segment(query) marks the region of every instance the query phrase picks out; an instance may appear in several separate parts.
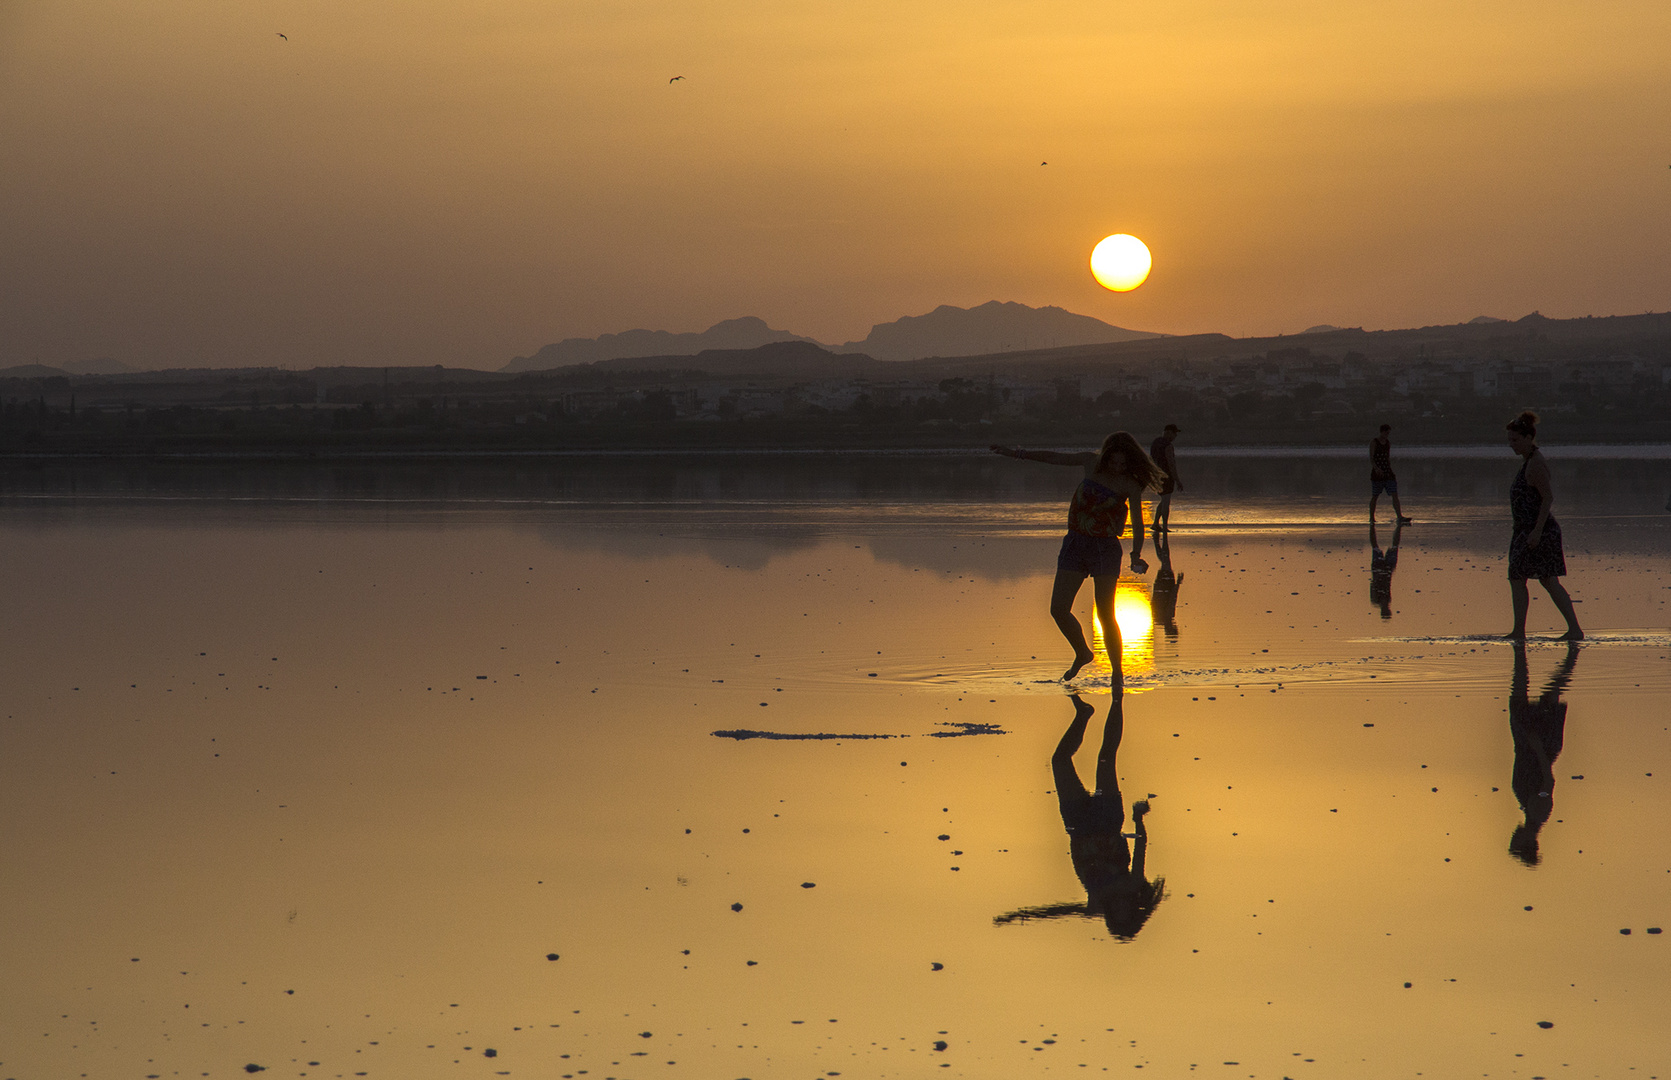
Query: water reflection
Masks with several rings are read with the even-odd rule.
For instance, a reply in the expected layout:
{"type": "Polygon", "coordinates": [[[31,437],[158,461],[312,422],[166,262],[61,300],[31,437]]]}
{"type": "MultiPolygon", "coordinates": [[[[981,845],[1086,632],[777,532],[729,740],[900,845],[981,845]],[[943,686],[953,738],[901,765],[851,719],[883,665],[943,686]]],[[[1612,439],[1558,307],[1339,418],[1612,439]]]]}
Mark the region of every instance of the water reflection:
{"type": "Polygon", "coordinates": [[[1578,653],[1577,643],[1568,643],[1566,655],[1545,684],[1536,701],[1529,696],[1530,676],[1525,645],[1515,644],[1515,665],[1509,700],[1510,728],[1514,751],[1511,785],[1524,814],[1524,821],[1515,828],[1508,851],[1528,868],[1540,864],[1538,833],[1552,814],[1554,778],[1553,766],[1563,747],[1567,705],[1559,698],[1572,679],[1578,653]]]}
{"type": "Polygon", "coordinates": [[[1126,818],[1122,794],[1119,790],[1116,757],[1123,732],[1123,696],[1116,690],[1109,707],[1095,773],[1096,791],[1087,791],[1072,760],[1081,745],[1094,708],[1075,693],[1072,697],[1075,715],[1051,758],[1062,820],[1069,837],[1070,854],[1076,875],[1086,890],[1087,900],[1016,909],[994,918],[995,925],[1072,916],[1102,919],[1116,940],[1132,941],[1165,895],[1163,878],[1145,878],[1147,799],[1133,803],[1134,845],[1123,831],[1126,818]]]}
{"type": "Polygon", "coordinates": [[[1159,563],[1150,599],[1152,622],[1161,624],[1168,639],[1175,640],[1179,635],[1176,617],[1179,587],[1184,576],[1180,574],[1175,574],[1171,563],[1170,534],[1162,533],[1155,537],[1155,550],[1159,563]]]}
{"type": "Polygon", "coordinates": [[[1379,605],[1381,619],[1392,618],[1391,600],[1392,578],[1397,566],[1402,524],[1395,525],[1389,546],[1383,551],[1379,543],[1376,524],[1372,519],[1370,526],[1370,538],[1372,547],[1370,597],[1371,601],[1379,605]]]}
{"type": "MultiPolygon", "coordinates": [[[[1154,619],[1151,595],[1147,583],[1140,579],[1122,579],[1117,582],[1114,604],[1114,617],[1119,631],[1121,668],[1124,675],[1145,674],[1154,671],[1154,619]]],[[[1106,641],[1100,618],[1093,607],[1092,614],[1092,647],[1097,655],[1090,669],[1099,676],[1110,673],[1106,641]]]]}

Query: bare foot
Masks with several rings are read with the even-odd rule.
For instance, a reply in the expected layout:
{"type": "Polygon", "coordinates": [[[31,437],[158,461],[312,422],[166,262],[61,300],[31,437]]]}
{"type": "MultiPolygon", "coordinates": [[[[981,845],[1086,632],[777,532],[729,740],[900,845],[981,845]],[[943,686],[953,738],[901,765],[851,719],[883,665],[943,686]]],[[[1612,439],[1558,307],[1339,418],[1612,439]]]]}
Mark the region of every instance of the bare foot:
{"type": "Polygon", "coordinates": [[[1072,693],[1071,698],[1074,703],[1076,715],[1075,722],[1087,720],[1094,712],[1094,708],[1077,693],[1072,693]]]}
{"type": "Polygon", "coordinates": [[[1402,525],[1412,524],[1413,519],[1406,516],[1399,516],[1397,519],[1397,524],[1402,525]]]}
{"type": "Polygon", "coordinates": [[[1574,627],[1556,640],[1570,642],[1576,642],[1584,640],[1585,636],[1583,632],[1580,628],[1574,627]]]}
{"type": "Polygon", "coordinates": [[[1083,667],[1095,660],[1095,654],[1091,652],[1076,655],[1074,662],[1062,676],[1064,682],[1070,681],[1076,677],[1083,667]]]}

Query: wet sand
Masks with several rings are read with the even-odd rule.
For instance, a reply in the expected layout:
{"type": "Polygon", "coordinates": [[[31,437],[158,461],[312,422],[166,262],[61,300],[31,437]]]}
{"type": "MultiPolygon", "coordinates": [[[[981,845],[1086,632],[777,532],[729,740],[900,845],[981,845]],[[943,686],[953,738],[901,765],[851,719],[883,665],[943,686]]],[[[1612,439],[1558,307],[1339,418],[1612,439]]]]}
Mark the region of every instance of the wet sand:
{"type": "MultiPolygon", "coordinates": [[[[1542,639],[1517,652],[1485,636],[1507,628],[1501,495],[1513,463],[1431,464],[1450,501],[1403,532],[1392,580],[1377,583],[1356,493],[1213,484],[1174,505],[1172,618],[1151,574],[1122,583],[1118,607],[1129,677],[1117,766],[1123,809],[1148,798],[1146,874],[1165,894],[1129,941],[1093,913],[1069,847],[1051,757],[1076,713],[1059,676],[1067,651],[1044,609],[1066,489],[923,483],[905,494],[833,498],[790,477],[669,512],[663,499],[585,491],[552,505],[536,490],[486,503],[321,494],[115,487],[12,493],[2,503],[7,695],[0,717],[0,1077],[231,1075],[613,1077],[1008,1076],[1134,1070],[1233,1077],[1667,1075],[1671,940],[1671,753],[1670,540],[1662,493],[1602,483],[1563,506],[1572,591],[1592,640],[1575,651],[1542,639]]],[[[1075,762],[1090,785],[1111,699],[1102,664],[1075,683],[1094,711],[1075,762]]],[[[1559,632],[1547,599],[1533,599],[1534,633],[1559,632]]]]}

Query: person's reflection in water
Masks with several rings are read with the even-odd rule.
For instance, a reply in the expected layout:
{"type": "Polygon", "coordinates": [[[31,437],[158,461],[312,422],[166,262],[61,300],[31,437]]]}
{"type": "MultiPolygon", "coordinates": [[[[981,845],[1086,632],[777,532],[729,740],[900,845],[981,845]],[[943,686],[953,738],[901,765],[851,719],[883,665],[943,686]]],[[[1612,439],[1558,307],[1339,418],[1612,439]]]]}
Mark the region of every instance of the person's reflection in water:
{"type": "Polygon", "coordinates": [[[1397,568],[1398,554],[1402,524],[1395,525],[1389,547],[1383,551],[1379,544],[1376,523],[1372,520],[1370,524],[1370,535],[1372,550],[1370,596],[1372,602],[1379,605],[1381,619],[1392,618],[1391,599],[1392,577],[1397,568]]]}
{"type": "Polygon", "coordinates": [[[1525,645],[1515,644],[1515,665],[1509,701],[1510,729],[1515,753],[1510,783],[1524,814],[1524,821],[1514,829],[1508,852],[1528,867],[1539,865],[1540,857],[1538,841],[1539,832],[1552,813],[1554,778],[1553,766],[1563,747],[1567,705],[1560,697],[1572,678],[1578,653],[1577,645],[1569,642],[1565,658],[1547,681],[1536,701],[1529,699],[1530,679],[1525,645]]]}
{"type": "Polygon", "coordinates": [[[1155,550],[1159,560],[1159,565],[1150,598],[1152,620],[1161,625],[1168,639],[1176,639],[1179,635],[1176,617],[1179,587],[1183,578],[1182,574],[1175,574],[1171,562],[1169,532],[1155,535],[1155,550]]]}
{"type": "Polygon", "coordinates": [[[1116,769],[1116,755],[1123,732],[1122,694],[1116,690],[1109,709],[1096,770],[1096,792],[1086,791],[1072,760],[1082,742],[1094,708],[1076,694],[1072,696],[1076,714],[1051,758],[1062,818],[1068,835],[1073,866],[1088,895],[1086,901],[1019,909],[994,918],[995,925],[1072,916],[1102,918],[1113,937],[1130,942],[1165,896],[1163,879],[1145,880],[1147,833],[1144,819],[1150,808],[1146,799],[1133,804],[1135,847],[1129,847],[1124,832],[1125,812],[1116,769]]]}

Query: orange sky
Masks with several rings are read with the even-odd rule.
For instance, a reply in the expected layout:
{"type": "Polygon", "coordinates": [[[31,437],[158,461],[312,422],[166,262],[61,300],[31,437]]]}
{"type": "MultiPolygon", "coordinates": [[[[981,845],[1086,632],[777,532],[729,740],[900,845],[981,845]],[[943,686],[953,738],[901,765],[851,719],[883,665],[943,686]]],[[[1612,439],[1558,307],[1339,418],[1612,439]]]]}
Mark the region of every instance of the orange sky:
{"type": "Polygon", "coordinates": [[[144,366],[199,364],[442,363],[492,368],[553,340],[640,327],[691,331],[739,314],[833,342],[863,337],[873,322],[994,299],[1058,305],[1127,327],[1172,332],[1280,333],[1323,322],[1377,328],[1499,317],[1630,313],[1671,308],[1671,12],[1663,0],[1587,3],[1184,0],[794,4],[761,0],[415,0],[345,3],[319,0],[0,0],[0,365],[113,357],[144,366]],[[1085,267],[1091,245],[1115,230],[1142,236],[1156,255],[1153,277],[1130,295],[1104,293],[1085,267]]]}

